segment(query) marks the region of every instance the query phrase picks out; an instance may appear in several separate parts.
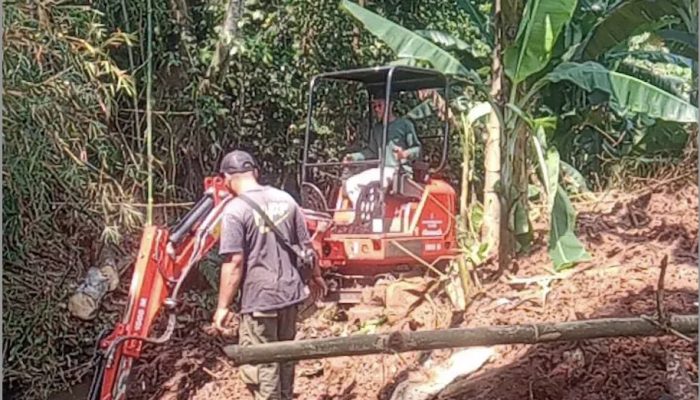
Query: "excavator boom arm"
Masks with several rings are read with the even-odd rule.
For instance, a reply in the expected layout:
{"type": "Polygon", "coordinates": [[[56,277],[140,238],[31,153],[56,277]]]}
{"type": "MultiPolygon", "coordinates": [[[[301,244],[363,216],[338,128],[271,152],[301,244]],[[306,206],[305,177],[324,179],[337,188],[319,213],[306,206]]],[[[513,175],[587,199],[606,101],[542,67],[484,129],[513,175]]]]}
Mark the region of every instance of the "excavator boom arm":
{"type": "Polygon", "coordinates": [[[126,398],[127,380],[133,361],[140,358],[143,342],[159,344],[169,340],[175,326],[175,310],[178,293],[184,280],[192,267],[218,243],[221,217],[224,209],[233,196],[226,190],[222,177],[205,178],[205,194],[173,229],[149,226],[144,229],[132,277],[126,309],[122,319],[108,335],[100,338],[98,345],[98,368],[93,378],[88,400],[121,400],[126,398]],[[164,332],[158,337],[151,337],[154,320],[164,306],[168,315],[168,323],[164,332]]]}

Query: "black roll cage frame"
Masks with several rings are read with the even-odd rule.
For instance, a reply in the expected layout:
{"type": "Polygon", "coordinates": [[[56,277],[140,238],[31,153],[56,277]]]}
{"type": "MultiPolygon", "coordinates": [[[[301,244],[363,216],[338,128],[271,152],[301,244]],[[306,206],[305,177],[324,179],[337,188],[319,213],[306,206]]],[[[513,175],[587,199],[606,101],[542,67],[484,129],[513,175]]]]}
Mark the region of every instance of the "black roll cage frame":
{"type": "MultiPolygon", "coordinates": [[[[301,185],[307,184],[307,170],[311,167],[375,165],[380,167],[380,182],[384,190],[385,156],[387,141],[389,111],[391,107],[392,90],[396,87],[396,92],[409,91],[416,91],[424,89],[444,89],[444,105],[443,114],[445,118],[442,137],[443,141],[440,163],[436,168],[430,168],[428,173],[433,174],[441,171],[446,167],[449,141],[449,120],[448,116],[450,79],[439,71],[423,68],[397,65],[355,69],[324,73],[313,76],[310,82],[303,154],[301,176],[301,185]],[[372,87],[384,88],[384,97],[386,104],[383,115],[383,122],[382,145],[378,160],[369,160],[342,162],[308,162],[315,92],[320,81],[341,81],[363,83],[370,100],[368,106],[369,110],[370,128],[371,130],[372,111],[371,113],[372,87]],[[403,75],[396,79],[395,75],[403,75]]],[[[382,189],[382,196],[381,200],[383,212],[385,207],[382,189]]],[[[424,138],[439,138],[439,135],[424,138]]]]}

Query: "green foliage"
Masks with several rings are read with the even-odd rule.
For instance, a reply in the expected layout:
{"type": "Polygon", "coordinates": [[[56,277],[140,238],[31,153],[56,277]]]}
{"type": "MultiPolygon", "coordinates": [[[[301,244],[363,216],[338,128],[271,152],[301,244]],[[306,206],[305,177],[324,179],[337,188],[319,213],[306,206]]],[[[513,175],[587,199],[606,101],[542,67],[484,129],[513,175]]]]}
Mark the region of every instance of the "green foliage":
{"type": "Polygon", "coordinates": [[[698,44],[697,35],[690,32],[671,29],[657,31],[657,35],[665,41],[673,52],[696,61],[698,58],[698,44]]]}
{"type": "MultiPolygon", "coordinates": [[[[5,298],[15,309],[4,310],[7,365],[5,382],[25,398],[40,397],[48,390],[65,388],[85,375],[97,331],[117,318],[104,310],[95,324],[75,324],[62,306],[73,283],[79,282],[102,241],[131,237],[142,224],[145,181],[144,119],[146,70],[146,2],[134,0],[114,1],[99,0],[87,5],[9,3],[5,8],[4,121],[6,149],[3,212],[6,239],[3,247],[5,298]],[[47,353],[37,357],[27,349],[47,353]],[[75,339],[79,328],[86,337],[75,339]],[[56,370],[68,371],[58,377],[56,370]]],[[[228,2],[153,1],[153,110],[154,194],[156,203],[194,202],[201,194],[203,177],[213,174],[223,153],[237,146],[253,152],[262,163],[264,181],[294,192],[304,130],[309,79],[315,74],[340,69],[388,63],[394,58],[390,49],[356,28],[336,2],[300,0],[246,1],[220,79],[207,79],[220,41],[219,31],[228,2]]],[[[441,0],[411,1],[392,0],[376,5],[378,12],[408,27],[442,31],[470,40],[476,32],[452,3],[441,0]]],[[[316,146],[332,157],[346,146],[345,138],[332,128],[348,125],[349,118],[337,116],[316,146]]],[[[350,91],[327,96],[327,117],[334,110],[356,109],[358,102],[350,91]]],[[[156,208],[157,223],[172,224],[187,208],[156,208]]],[[[217,274],[210,263],[202,268],[212,282],[217,274]]],[[[485,53],[478,43],[473,47],[481,57],[485,53]]]]}
{"type": "Polygon", "coordinates": [[[575,211],[566,193],[563,188],[558,187],[554,201],[551,219],[550,238],[548,248],[550,256],[554,264],[555,270],[559,271],[568,268],[578,262],[590,260],[591,258],[575,234],[575,211]]]}
{"type": "Polygon", "coordinates": [[[559,182],[559,177],[560,161],[558,152],[554,147],[546,148],[546,140],[543,128],[541,126],[537,128],[536,134],[532,138],[540,169],[540,179],[547,195],[547,209],[551,214],[555,196],[559,182]]]}
{"type": "Polygon", "coordinates": [[[673,1],[637,0],[624,0],[608,11],[607,15],[591,30],[589,35],[581,47],[582,59],[596,59],[609,50],[626,41],[629,37],[640,33],[640,26],[643,30],[653,25],[658,27],[657,23],[665,17],[677,15],[677,10],[673,1]]]}
{"type": "Polygon", "coordinates": [[[664,71],[660,71],[642,66],[634,62],[624,61],[617,66],[616,71],[648,83],[656,87],[677,97],[687,101],[689,99],[685,95],[684,87],[686,83],[685,79],[664,73],[664,71]]]}
{"type": "Polygon", "coordinates": [[[659,156],[663,157],[674,156],[680,156],[688,144],[689,135],[682,125],[674,122],[660,121],[651,121],[651,124],[634,136],[633,143],[629,151],[625,156],[633,157],[648,158],[659,156]]]}
{"type": "Polygon", "coordinates": [[[625,51],[617,53],[612,53],[608,54],[608,60],[614,60],[623,59],[629,57],[636,60],[643,60],[658,63],[671,64],[696,70],[697,68],[697,62],[690,58],[681,55],[659,50],[653,51],[636,50],[634,51],[625,51]]]}
{"type": "MultiPolygon", "coordinates": [[[[605,118],[621,118],[627,124],[639,115],[677,121],[694,122],[697,110],[688,101],[663,89],[673,89],[678,95],[682,89],[679,79],[663,77],[653,69],[623,61],[619,62],[606,55],[605,60],[614,62],[610,69],[591,63],[576,64],[565,61],[597,52],[596,57],[609,50],[619,53],[630,49],[635,35],[672,25],[676,20],[666,17],[683,16],[683,10],[675,6],[656,10],[657,14],[644,14],[644,7],[635,9],[636,0],[620,2],[610,11],[607,3],[582,1],[575,15],[576,2],[544,1],[532,0],[526,5],[515,44],[507,50],[504,61],[505,69],[515,84],[523,82],[529,77],[538,74],[547,78],[523,87],[526,94],[520,97],[514,88],[511,92],[512,101],[506,113],[506,157],[514,157],[518,139],[518,119],[532,120],[537,113],[551,112],[566,119],[573,99],[570,95],[586,98],[583,102],[573,101],[578,112],[592,112],[591,107],[608,103],[607,114],[595,113],[605,118]],[[638,19],[641,23],[618,26],[620,18],[632,20],[638,19]],[[537,108],[541,98],[545,98],[548,107],[537,108]],[[595,31],[585,39],[582,34],[591,28],[595,31]],[[546,93],[557,93],[549,100],[546,93]],[[576,86],[566,86],[563,82],[572,82],[576,86]],[[571,68],[574,64],[582,67],[571,68]]],[[[524,206],[515,203],[525,200],[518,190],[506,190],[506,196],[516,202],[509,205],[510,225],[517,237],[528,237],[529,225],[524,206]]],[[[600,153],[628,141],[623,134],[611,143],[601,142],[596,129],[583,125],[583,129],[596,145],[581,152],[594,167],[600,169],[600,153]]],[[[539,149],[541,173],[547,175],[546,160],[559,160],[557,149],[567,140],[557,135],[565,129],[553,129],[552,147],[539,149]]],[[[466,49],[469,43],[448,35],[427,34],[423,31],[417,31],[445,49],[466,49]]],[[[569,171],[565,175],[567,186],[586,190],[586,185],[581,174],[568,163],[558,169],[569,171]]],[[[484,37],[490,37],[481,17],[475,16],[475,7],[462,3],[457,4],[469,13],[471,22],[476,23],[484,37]]],[[[559,243],[559,236],[564,238],[573,235],[573,224],[565,225],[560,224],[551,239],[553,243],[559,243]]],[[[508,188],[520,180],[508,169],[513,160],[505,163],[502,183],[508,188]]],[[[384,33],[377,37],[396,42],[409,39],[414,33],[396,30],[394,37],[384,33]]],[[[400,57],[412,57],[410,47],[404,46],[400,57]]],[[[570,151],[565,151],[563,160],[573,161],[570,151]]],[[[553,207],[553,196],[560,191],[553,190],[548,202],[553,207]]],[[[581,247],[571,254],[585,254],[585,250],[581,247]]],[[[388,23],[379,17],[374,20],[374,24],[388,23]]],[[[580,246],[579,242],[568,241],[570,246],[580,246]]],[[[551,187],[552,176],[544,179],[551,187]]],[[[671,54],[664,59],[671,60],[677,55],[671,54]]],[[[465,65],[469,58],[463,56],[465,65]]],[[[587,136],[575,138],[579,141],[587,136]]],[[[429,47],[430,52],[438,51],[429,47]]],[[[577,167],[584,165],[576,162],[577,167]]]]}
{"type": "MultiPolygon", "coordinates": [[[[12,306],[3,309],[3,333],[5,340],[5,365],[4,384],[9,388],[26,387],[25,398],[45,396],[49,388],[77,382],[87,369],[76,362],[86,358],[88,350],[75,339],[76,328],[62,306],[70,290],[70,283],[78,281],[89,264],[101,235],[106,240],[119,240],[112,227],[119,225],[123,231],[140,225],[140,213],[132,207],[134,182],[141,157],[123,144],[126,137],[109,125],[117,107],[116,96],[134,94],[133,83],[127,72],[119,68],[109,55],[133,39],[122,33],[111,33],[103,27],[100,14],[88,6],[5,4],[3,115],[5,148],[3,190],[4,266],[3,271],[4,301],[12,306]],[[55,372],[71,367],[73,372],[60,375],[55,372]]],[[[100,327],[98,323],[84,331],[96,335],[100,327]]]]}
{"type": "Polygon", "coordinates": [[[683,99],[664,91],[653,85],[633,77],[609,70],[596,62],[586,62],[584,63],[563,63],[547,75],[546,79],[552,82],[569,81],[590,92],[596,90],[602,91],[610,96],[610,101],[622,109],[634,113],[643,113],[653,118],[658,118],[669,121],[684,122],[697,122],[697,108],[683,99]]]}
{"type": "Polygon", "coordinates": [[[430,40],[441,47],[446,50],[456,50],[460,52],[460,62],[466,67],[470,69],[477,69],[485,65],[485,60],[477,60],[475,56],[473,47],[464,41],[445,32],[434,30],[417,30],[416,33],[430,40]]]}
{"type": "Polygon", "coordinates": [[[507,48],[504,55],[505,72],[515,84],[523,81],[533,74],[542,70],[548,63],[551,57],[555,42],[563,28],[570,21],[578,0],[561,0],[557,1],[539,0],[529,0],[520,23],[517,37],[514,45],[507,48]]]}
{"type": "MultiPolygon", "coordinates": [[[[484,8],[480,8],[477,1],[469,0],[457,0],[457,7],[467,12],[471,23],[476,26],[481,37],[481,40],[485,42],[492,48],[494,44],[494,37],[489,24],[489,20],[490,20],[488,12],[484,12],[484,8]]],[[[490,6],[490,2],[486,2],[485,6],[490,6]]]]}
{"type": "Polygon", "coordinates": [[[446,74],[468,76],[473,74],[454,57],[418,34],[411,31],[347,0],[342,0],[341,7],[366,28],[371,33],[383,41],[395,52],[397,57],[415,59],[430,63],[435,68],[446,74]]]}
{"type": "MultiPolygon", "coordinates": [[[[115,319],[106,314],[88,328],[70,321],[62,305],[71,287],[91,264],[101,240],[117,241],[140,226],[144,185],[145,28],[146,3],[138,0],[97,1],[87,5],[9,3],[5,8],[5,50],[3,101],[6,152],[3,209],[5,231],[3,280],[6,302],[14,307],[3,311],[6,346],[6,383],[26,398],[44,397],[48,389],[64,388],[83,377],[97,330],[115,319]],[[86,343],[74,338],[80,328],[86,343]]],[[[294,190],[307,108],[308,80],[316,73],[345,68],[386,64],[396,58],[467,76],[479,84],[489,74],[487,64],[494,41],[490,1],[390,0],[371,4],[373,13],[353,4],[304,0],[246,1],[232,36],[221,42],[219,32],[228,2],[182,2],[154,1],[154,178],[156,203],[192,201],[200,196],[203,177],[214,173],[222,154],[237,146],[251,151],[260,159],[266,182],[294,190]],[[358,30],[348,12],[372,34],[358,30]],[[224,55],[216,52],[222,43],[231,48],[224,55]],[[211,75],[214,65],[221,67],[221,77],[211,75]]],[[[550,255],[559,269],[587,256],[574,235],[574,213],[562,187],[586,191],[586,178],[605,171],[606,163],[629,157],[653,158],[677,155],[688,137],[682,124],[653,118],[688,121],[697,110],[648,84],[645,76],[628,77],[623,71],[626,62],[660,75],[665,71],[687,80],[694,62],[697,19],[690,3],[674,8],[672,19],[660,21],[632,6],[638,0],[624,0],[609,11],[610,0],[581,0],[570,22],[565,18],[572,3],[532,0],[526,9],[533,26],[523,23],[507,68],[517,77],[550,75],[546,85],[534,88],[525,80],[513,103],[532,124],[524,133],[537,132],[541,175],[549,189],[551,209],[550,255]],[[602,67],[555,68],[564,61],[584,61],[573,50],[585,40],[584,54],[594,54],[602,67]],[[614,19],[618,8],[625,7],[625,18],[649,20],[622,34],[614,19]],[[631,48],[640,31],[655,32],[640,48],[631,48]],[[655,109],[638,101],[648,95],[662,106],[655,109]],[[594,27],[593,37],[583,38],[594,27]]],[[[316,122],[317,152],[333,159],[348,143],[338,132],[359,114],[361,102],[349,91],[327,92],[316,122]],[[352,110],[351,116],[341,116],[335,110],[352,110]]],[[[479,190],[482,121],[474,122],[469,151],[472,192],[479,190]]],[[[452,129],[448,175],[459,176],[463,152],[459,130],[452,129]]],[[[460,98],[452,104],[456,113],[476,109],[471,104],[485,100],[483,91],[460,87],[460,98]]],[[[185,210],[163,208],[158,223],[171,223],[185,210]]],[[[472,237],[481,224],[481,210],[474,206],[469,220],[472,237]]],[[[422,106],[410,114],[420,124],[434,111],[422,106]]],[[[202,266],[211,283],[217,279],[215,261],[202,266]]],[[[515,207],[521,227],[530,227],[525,208],[515,207]]]]}

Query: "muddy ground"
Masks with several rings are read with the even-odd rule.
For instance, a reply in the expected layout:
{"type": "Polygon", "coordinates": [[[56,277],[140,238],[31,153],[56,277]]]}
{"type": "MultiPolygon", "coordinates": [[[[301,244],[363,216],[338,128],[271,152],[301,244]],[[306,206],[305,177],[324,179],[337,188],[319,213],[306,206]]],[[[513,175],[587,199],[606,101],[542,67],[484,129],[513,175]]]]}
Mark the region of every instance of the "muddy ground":
{"type": "MultiPolygon", "coordinates": [[[[546,251],[546,231],[538,227],[535,245],[529,254],[519,258],[506,273],[496,274],[495,266],[482,266],[479,273],[484,289],[464,313],[450,312],[446,296],[431,296],[410,315],[393,324],[376,325],[354,321],[333,307],[320,310],[299,325],[299,338],[327,337],[397,329],[424,329],[453,326],[471,327],[492,325],[579,320],[588,318],[654,315],[656,308],[655,294],[662,257],[669,256],[665,279],[665,305],[669,313],[697,314],[698,284],[697,254],[698,244],[698,189],[694,184],[660,185],[653,192],[599,194],[595,200],[577,204],[579,236],[591,254],[592,260],[576,267],[570,276],[559,279],[535,279],[523,284],[519,278],[551,276],[550,263],[546,251]]],[[[495,346],[496,354],[476,373],[458,379],[441,391],[438,399],[671,399],[685,379],[698,381],[697,344],[674,336],[657,338],[619,338],[548,344],[495,346]]],[[[205,327],[209,324],[211,311],[192,301],[183,306],[181,323],[170,343],[160,347],[149,347],[132,374],[129,399],[251,399],[237,375],[237,369],[222,355],[221,346],[236,340],[209,335],[205,327]]],[[[451,349],[432,352],[302,361],[297,365],[295,391],[297,399],[389,399],[394,388],[402,381],[426,379],[425,361],[436,362],[450,355],[451,349]]]]}

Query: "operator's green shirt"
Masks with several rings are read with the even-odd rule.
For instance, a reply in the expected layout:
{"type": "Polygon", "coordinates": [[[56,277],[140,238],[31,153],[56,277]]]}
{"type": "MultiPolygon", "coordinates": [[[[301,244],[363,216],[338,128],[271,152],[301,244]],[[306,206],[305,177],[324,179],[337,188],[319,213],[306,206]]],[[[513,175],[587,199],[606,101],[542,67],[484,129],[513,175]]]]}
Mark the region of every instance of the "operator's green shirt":
{"type": "MultiPolygon", "coordinates": [[[[414,126],[408,119],[402,118],[398,118],[389,123],[387,133],[387,144],[384,155],[386,167],[394,167],[398,166],[398,161],[394,154],[393,149],[398,146],[407,152],[407,160],[411,161],[419,158],[421,148],[421,144],[416,134],[414,126]]],[[[368,147],[359,152],[351,153],[350,157],[356,161],[372,159],[378,159],[382,144],[383,124],[379,123],[374,126],[369,142],[368,147]]]]}

